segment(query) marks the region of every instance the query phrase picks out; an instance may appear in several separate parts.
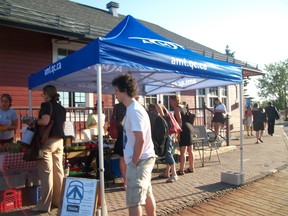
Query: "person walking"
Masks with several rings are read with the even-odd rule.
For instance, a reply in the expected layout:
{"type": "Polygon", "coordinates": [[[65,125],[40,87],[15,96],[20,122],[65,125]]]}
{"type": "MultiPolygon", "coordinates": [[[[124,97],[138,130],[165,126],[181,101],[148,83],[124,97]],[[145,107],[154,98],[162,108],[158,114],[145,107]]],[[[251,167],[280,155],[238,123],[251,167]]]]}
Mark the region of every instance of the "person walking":
{"type": "Polygon", "coordinates": [[[275,120],[278,120],[280,117],[277,109],[270,100],[268,103],[268,105],[265,109],[265,112],[268,118],[268,134],[272,136],[273,136],[274,132],[275,120]]]}
{"type": "Polygon", "coordinates": [[[42,96],[44,101],[41,106],[38,119],[35,123],[40,126],[44,126],[48,125],[51,120],[53,120],[53,125],[49,134],[48,141],[44,143],[43,150],[44,158],[36,162],[37,167],[40,181],[41,181],[41,199],[31,211],[36,213],[49,212],[52,206],[58,208],[60,202],[62,186],[64,175],[63,165],[64,125],[66,118],[66,109],[58,103],[59,99],[59,95],[54,85],[48,85],[43,88],[43,92],[42,96]],[[52,108],[52,114],[50,113],[52,108]]]}
{"type": "Polygon", "coordinates": [[[263,143],[264,142],[262,138],[264,131],[264,124],[266,120],[266,115],[261,107],[260,109],[258,103],[255,103],[253,106],[252,112],[253,118],[253,127],[255,132],[256,130],[256,143],[254,144],[258,144],[259,142],[259,141],[263,143]]]}
{"type": "Polygon", "coordinates": [[[128,73],[120,75],[112,81],[112,86],[114,87],[116,98],[126,106],[126,114],[124,122],[124,128],[123,135],[124,159],[127,167],[126,174],[126,182],[127,186],[126,193],[126,203],[129,209],[129,215],[134,216],[142,216],[142,205],[145,206],[146,213],[148,216],[152,216],[156,215],[156,204],[152,189],[151,179],[153,167],[154,167],[156,157],[153,143],[151,135],[151,127],[148,114],[144,107],[136,100],[138,85],[135,79],[128,73]]]}

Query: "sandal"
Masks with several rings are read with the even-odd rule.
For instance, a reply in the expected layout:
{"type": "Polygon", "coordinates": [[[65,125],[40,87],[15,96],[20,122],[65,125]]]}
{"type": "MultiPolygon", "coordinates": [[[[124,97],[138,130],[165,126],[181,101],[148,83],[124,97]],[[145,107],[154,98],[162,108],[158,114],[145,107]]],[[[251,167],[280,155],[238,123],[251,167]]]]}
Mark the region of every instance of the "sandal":
{"type": "Polygon", "coordinates": [[[188,168],[183,172],[188,173],[194,173],[194,172],[193,168],[191,171],[190,168],[188,168]]]}
{"type": "Polygon", "coordinates": [[[184,175],[186,173],[183,171],[178,170],[176,173],[178,174],[176,175],[184,175]]]}
{"type": "Polygon", "coordinates": [[[170,177],[168,176],[167,176],[163,173],[159,175],[158,178],[162,179],[166,179],[170,177]]]}

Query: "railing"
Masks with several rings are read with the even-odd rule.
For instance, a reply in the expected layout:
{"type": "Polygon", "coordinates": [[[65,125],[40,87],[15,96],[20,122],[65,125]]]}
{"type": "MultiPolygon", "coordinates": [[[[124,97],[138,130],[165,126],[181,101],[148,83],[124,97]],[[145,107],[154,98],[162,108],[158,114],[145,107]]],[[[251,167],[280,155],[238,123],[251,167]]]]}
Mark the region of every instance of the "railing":
{"type": "MultiPolygon", "coordinates": [[[[66,121],[74,122],[75,129],[76,135],[75,139],[82,139],[82,130],[85,129],[85,123],[87,119],[88,115],[88,114],[92,112],[93,108],[87,107],[89,108],[66,108],[67,113],[66,114],[66,121]]],[[[22,135],[20,129],[26,125],[24,124],[23,124],[21,120],[23,116],[29,116],[29,108],[25,107],[16,107],[18,108],[13,108],[16,112],[18,116],[19,121],[18,122],[18,128],[16,132],[16,138],[17,140],[21,139],[22,135]]],[[[104,108],[103,111],[106,117],[105,121],[108,123],[112,115],[113,108],[112,107],[110,108],[104,108]]],[[[37,118],[39,113],[40,108],[32,108],[32,116],[37,118]]]]}
{"type": "MultiPolygon", "coordinates": [[[[205,103],[204,103],[202,107],[203,108],[188,108],[191,113],[195,114],[195,118],[194,123],[195,126],[199,126],[203,125],[208,129],[210,129],[213,133],[214,131],[214,130],[212,122],[213,115],[213,111],[207,107],[205,103]]],[[[222,127],[220,132],[219,136],[226,141],[227,146],[231,145],[230,144],[230,122],[229,115],[226,115],[226,119],[224,127],[222,127]]]]}
{"type": "MultiPolygon", "coordinates": [[[[93,108],[91,107],[83,108],[80,107],[76,108],[66,108],[67,113],[66,116],[66,121],[74,122],[76,135],[76,139],[82,139],[82,130],[85,129],[85,123],[87,119],[88,114],[92,112],[93,108]]],[[[189,111],[195,115],[194,126],[203,125],[208,129],[214,132],[214,130],[212,122],[213,114],[211,109],[207,108],[204,103],[202,108],[189,108],[189,111]]],[[[18,124],[18,128],[16,132],[16,138],[17,140],[21,139],[22,135],[20,129],[26,125],[21,122],[22,116],[29,116],[29,107],[16,107],[18,108],[13,108],[16,112],[18,116],[19,120],[18,124]]],[[[230,125],[229,121],[229,117],[227,114],[227,120],[225,125],[220,132],[220,136],[226,141],[227,145],[229,145],[229,141],[230,127],[227,125],[230,125]]],[[[113,113],[113,107],[105,108],[104,107],[103,111],[106,117],[105,122],[109,122],[110,119],[113,113]]],[[[40,108],[35,108],[35,106],[32,110],[32,115],[37,118],[39,113],[40,108]]]]}

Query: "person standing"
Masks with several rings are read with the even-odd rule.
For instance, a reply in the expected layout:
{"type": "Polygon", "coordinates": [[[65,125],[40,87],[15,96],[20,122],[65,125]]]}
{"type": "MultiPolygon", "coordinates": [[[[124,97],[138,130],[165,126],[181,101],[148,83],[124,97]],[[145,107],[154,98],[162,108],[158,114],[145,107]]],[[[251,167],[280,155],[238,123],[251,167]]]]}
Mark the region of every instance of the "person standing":
{"type": "MultiPolygon", "coordinates": [[[[173,152],[174,144],[172,134],[168,134],[168,136],[166,140],[165,151],[165,156],[166,168],[165,172],[159,175],[160,178],[167,178],[166,183],[172,183],[178,180],[178,177],[176,169],[176,163],[173,156],[173,152]],[[170,174],[171,172],[171,176],[170,174]]],[[[166,121],[166,123],[169,119],[167,118],[169,118],[167,114],[169,112],[165,106],[159,103],[155,105],[157,112],[158,110],[159,115],[163,117],[166,121]]]]}
{"type": "Polygon", "coordinates": [[[252,121],[252,117],[253,117],[252,113],[252,109],[250,105],[249,105],[245,111],[245,115],[246,123],[245,125],[247,133],[247,136],[251,136],[249,135],[253,136],[252,130],[253,132],[252,121]],[[250,135],[249,133],[250,131],[250,135]]]}
{"type": "Polygon", "coordinates": [[[169,97],[169,102],[171,106],[174,110],[174,116],[182,130],[179,135],[178,138],[180,150],[180,167],[178,171],[177,170],[177,175],[183,175],[186,173],[193,173],[194,171],[194,163],[193,142],[193,128],[191,124],[191,123],[186,120],[185,115],[187,111],[186,107],[180,105],[180,101],[178,96],[174,95],[173,95],[169,97]],[[188,151],[189,168],[185,169],[186,155],[188,151]]]}
{"type": "Polygon", "coordinates": [[[131,74],[127,73],[119,76],[112,81],[112,85],[115,90],[116,98],[126,106],[126,114],[124,122],[123,140],[124,154],[124,159],[127,167],[126,174],[126,182],[127,186],[126,193],[126,202],[129,209],[129,215],[134,216],[142,215],[142,206],[144,204],[147,215],[152,216],[156,215],[156,202],[152,190],[151,177],[156,157],[153,143],[151,135],[151,127],[149,117],[147,112],[145,109],[135,98],[138,92],[138,86],[136,81],[131,74]]]}
{"type": "MultiPolygon", "coordinates": [[[[104,113],[102,111],[101,115],[102,122],[99,124],[98,121],[98,115],[99,115],[98,111],[98,107],[97,102],[94,107],[93,112],[88,115],[87,120],[85,124],[86,128],[89,129],[90,129],[91,136],[94,135],[98,135],[98,125],[99,125],[102,131],[102,135],[105,135],[105,119],[106,117],[104,113]]],[[[104,106],[104,102],[102,100],[102,109],[103,111],[104,106]]]]}
{"type": "Polygon", "coordinates": [[[223,126],[225,122],[224,113],[226,113],[227,112],[226,107],[221,101],[219,98],[215,98],[214,102],[215,104],[213,114],[214,112],[214,115],[212,121],[214,124],[215,135],[215,139],[216,141],[219,137],[219,133],[222,126],[223,128],[223,126]]]}
{"type": "MultiPolygon", "coordinates": [[[[105,119],[106,117],[104,113],[103,114],[104,103],[102,100],[102,107],[101,120],[102,120],[99,125],[98,120],[98,115],[99,115],[98,110],[98,106],[97,102],[94,106],[93,112],[89,114],[85,123],[86,129],[90,129],[88,131],[88,137],[85,138],[87,139],[92,139],[92,135],[97,136],[98,136],[98,127],[100,127],[102,132],[103,137],[105,134],[105,119]]],[[[95,157],[98,161],[98,148],[89,151],[89,155],[86,157],[85,164],[85,172],[88,173],[92,170],[92,169],[91,165],[95,157]]],[[[96,166],[97,172],[96,170],[97,175],[99,174],[98,170],[99,166],[99,161],[96,162],[96,166]]]]}
{"type": "Polygon", "coordinates": [[[41,182],[41,200],[37,203],[35,207],[30,210],[33,212],[50,212],[51,207],[53,206],[57,208],[59,206],[64,175],[63,164],[63,148],[64,128],[64,124],[66,120],[66,110],[63,106],[58,103],[59,99],[59,95],[54,85],[48,85],[43,88],[43,92],[42,97],[45,99],[41,106],[36,124],[40,126],[44,126],[48,125],[51,120],[53,120],[53,124],[49,135],[48,140],[43,146],[43,150],[44,158],[36,162],[39,178],[41,182]]]}
{"type": "Polygon", "coordinates": [[[117,105],[116,103],[113,109],[113,114],[115,111],[116,118],[118,125],[118,136],[115,142],[114,150],[114,154],[118,154],[120,156],[119,163],[120,170],[124,181],[124,184],[123,189],[126,190],[126,165],[124,160],[123,143],[123,135],[124,119],[126,112],[126,106],[122,103],[118,103],[117,105]]]}
{"type": "Polygon", "coordinates": [[[10,143],[13,142],[15,134],[15,132],[18,126],[18,117],[15,110],[11,108],[12,104],[12,97],[8,94],[2,94],[1,97],[0,117],[0,144],[10,143]]]}
{"type": "Polygon", "coordinates": [[[268,118],[268,134],[272,136],[273,136],[274,132],[275,121],[277,118],[277,121],[280,117],[278,113],[278,111],[276,107],[275,107],[271,101],[270,102],[269,100],[268,105],[265,109],[265,112],[268,118]]]}

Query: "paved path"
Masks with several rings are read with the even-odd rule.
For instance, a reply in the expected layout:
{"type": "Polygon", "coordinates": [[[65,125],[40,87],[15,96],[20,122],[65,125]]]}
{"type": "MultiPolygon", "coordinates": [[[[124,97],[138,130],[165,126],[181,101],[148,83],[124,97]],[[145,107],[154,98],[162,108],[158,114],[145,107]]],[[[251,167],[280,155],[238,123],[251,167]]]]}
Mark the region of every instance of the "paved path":
{"type": "MultiPolygon", "coordinates": [[[[221,160],[221,164],[218,163],[217,156],[213,155],[210,161],[205,157],[205,167],[201,166],[200,160],[196,160],[196,172],[191,174],[186,174],[180,177],[178,181],[170,184],[165,183],[165,180],[154,178],[152,182],[154,194],[157,202],[157,215],[169,215],[202,202],[204,200],[210,199],[226,193],[230,191],[234,191],[237,186],[226,184],[221,182],[221,172],[226,171],[240,172],[240,141],[235,139],[231,141],[231,146],[234,146],[234,150],[226,152],[220,154],[221,160]]],[[[282,126],[276,126],[274,136],[264,136],[264,143],[259,144],[255,144],[255,137],[244,137],[244,176],[246,184],[262,178],[285,168],[288,166],[288,144],[286,136],[282,126]]],[[[122,190],[122,184],[110,184],[105,193],[108,209],[109,216],[114,216],[129,215],[125,205],[125,191],[122,190]]],[[[11,213],[6,213],[1,215],[13,216],[22,215],[31,215],[27,209],[22,209],[11,213]]],[[[164,169],[160,165],[160,170],[154,169],[153,177],[157,176],[164,169]]],[[[57,211],[55,208],[50,215],[57,215],[57,211]]],[[[243,189],[247,188],[244,185],[243,189]]],[[[255,202],[252,199],[251,203],[255,202]]]]}
{"type": "MultiPolygon", "coordinates": [[[[203,200],[207,199],[234,189],[235,186],[223,183],[221,183],[221,172],[229,170],[239,172],[240,170],[240,140],[233,140],[231,144],[236,146],[236,150],[221,154],[221,164],[219,164],[215,155],[212,157],[211,161],[205,160],[205,167],[201,167],[200,162],[197,160],[196,167],[196,173],[181,176],[177,182],[170,184],[165,183],[164,180],[154,179],[153,182],[153,188],[157,204],[157,215],[166,215],[195,204],[203,200]]],[[[286,141],[286,135],[283,130],[283,127],[276,127],[276,132],[273,137],[266,135],[262,144],[255,144],[255,137],[251,138],[251,137],[244,139],[244,173],[245,183],[250,182],[263,177],[287,166],[288,162],[288,150],[286,141]]],[[[106,195],[108,206],[109,215],[127,215],[127,210],[125,207],[125,192],[117,190],[117,188],[108,188],[106,195]]]]}
{"type": "Polygon", "coordinates": [[[259,215],[288,216],[288,167],[278,172],[267,177],[245,185],[237,189],[215,198],[215,199],[208,200],[193,207],[189,207],[176,213],[170,214],[173,216],[182,216],[201,215],[205,216],[212,215],[214,216],[223,215],[227,216],[234,215],[244,216],[249,215],[259,215]]]}

